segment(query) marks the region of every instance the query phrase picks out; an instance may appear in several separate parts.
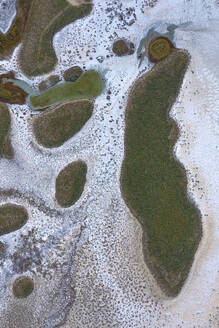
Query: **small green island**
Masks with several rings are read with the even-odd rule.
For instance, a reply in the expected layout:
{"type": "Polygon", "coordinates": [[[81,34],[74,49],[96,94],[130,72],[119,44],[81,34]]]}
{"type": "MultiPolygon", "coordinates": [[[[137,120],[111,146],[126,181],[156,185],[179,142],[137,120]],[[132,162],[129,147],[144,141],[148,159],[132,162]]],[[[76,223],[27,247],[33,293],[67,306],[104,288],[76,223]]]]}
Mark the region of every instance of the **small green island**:
{"type": "Polygon", "coordinates": [[[0,207],[0,236],[8,233],[13,232],[19,229],[24,225],[27,223],[28,218],[28,214],[25,208],[22,206],[14,204],[6,204],[1,206],[0,207]]]}
{"type": "Polygon", "coordinates": [[[16,279],[13,284],[13,291],[14,297],[19,298],[25,298],[27,297],[33,292],[34,288],[34,283],[32,279],[30,277],[26,276],[21,276],[16,279]]]}
{"type": "Polygon", "coordinates": [[[45,147],[50,148],[59,147],[76,134],[82,128],[92,115],[94,103],[90,100],[83,99],[85,100],[77,100],[72,102],[68,102],[57,106],[47,112],[35,116],[31,119],[32,129],[36,139],[38,143],[45,147]]]}
{"type": "Polygon", "coordinates": [[[71,163],[62,170],[59,174],[56,180],[56,192],[55,196],[57,201],[61,207],[69,207],[73,205],[80,198],[82,193],[84,189],[84,186],[86,181],[87,167],[86,163],[82,161],[76,161],[78,162],[73,162],[71,163]]]}

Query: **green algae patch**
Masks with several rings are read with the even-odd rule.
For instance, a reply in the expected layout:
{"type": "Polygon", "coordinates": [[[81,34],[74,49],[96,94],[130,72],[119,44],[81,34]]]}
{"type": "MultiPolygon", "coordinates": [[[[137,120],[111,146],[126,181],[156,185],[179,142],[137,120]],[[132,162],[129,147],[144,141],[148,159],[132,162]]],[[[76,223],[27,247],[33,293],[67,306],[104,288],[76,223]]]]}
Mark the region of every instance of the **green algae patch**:
{"type": "Polygon", "coordinates": [[[67,82],[59,84],[45,91],[38,95],[33,95],[29,97],[30,105],[32,109],[41,109],[47,107],[51,105],[60,103],[66,101],[79,99],[83,99],[94,98],[101,94],[103,87],[103,83],[101,77],[97,72],[91,70],[86,72],[75,82],[67,82]]]}
{"type": "Polygon", "coordinates": [[[86,180],[87,166],[85,162],[81,161],[77,161],[70,164],[63,169],[59,174],[56,180],[56,192],[55,196],[57,201],[61,207],[69,207],[71,206],[80,198],[83,191],[86,180]]]}
{"type": "Polygon", "coordinates": [[[0,236],[15,231],[19,229],[24,225],[25,225],[28,219],[28,214],[26,210],[23,206],[16,205],[14,204],[6,204],[1,206],[0,207],[0,236]]]}
{"type": "Polygon", "coordinates": [[[58,147],[75,135],[81,129],[91,116],[93,111],[93,102],[89,100],[79,100],[77,101],[71,102],[60,105],[49,111],[38,116],[33,118],[33,132],[36,138],[37,142],[45,147],[58,147]]]}
{"type": "Polygon", "coordinates": [[[176,296],[182,287],[191,267],[201,236],[202,230],[199,212],[187,198],[187,184],[185,171],[175,159],[173,155],[173,147],[177,138],[178,130],[175,124],[168,116],[169,110],[174,103],[179,92],[181,84],[189,62],[188,52],[174,50],[167,58],[156,64],[152,71],[144,75],[135,82],[130,93],[126,110],[125,147],[125,152],[121,176],[121,188],[124,199],[133,214],[141,222],[143,229],[143,248],[145,260],[164,292],[169,296],[176,296]]]}
{"type": "Polygon", "coordinates": [[[9,139],[9,132],[11,123],[11,119],[9,110],[7,106],[3,103],[0,102],[0,157],[6,157],[7,159],[11,159],[13,156],[13,149],[11,145],[11,143],[9,139]]]}
{"type": "Polygon", "coordinates": [[[23,277],[19,277],[14,281],[13,286],[13,293],[16,298],[25,298],[27,297],[33,292],[34,288],[34,283],[32,279],[30,277],[26,276],[21,276],[23,277]]]}
{"type": "Polygon", "coordinates": [[[29,12],[32,0],[17,0],[17,14],[12,23],[10,28],[6,34],[4,34],[0,32],[0,57],[4,57],[11,54],[17,44],[21,41],[23,34],[26,22],[27,17],[29,12]]]}
{"type": "Polygon", "coordinates": [[[87,4],[83,4],[79,6],[72,6],[67,0],[33,0],[31,8],[29,12],[28,18],[23,38],[23,42],[19,57],[20,69],[28,76],[35,76],[50,72],[53,69],[57,62],[57,58],[52,43],[53,37],[56,33],[67,25],[79,19],[88,15],[92,9],[92,5],[90,2],[87,4]]]}

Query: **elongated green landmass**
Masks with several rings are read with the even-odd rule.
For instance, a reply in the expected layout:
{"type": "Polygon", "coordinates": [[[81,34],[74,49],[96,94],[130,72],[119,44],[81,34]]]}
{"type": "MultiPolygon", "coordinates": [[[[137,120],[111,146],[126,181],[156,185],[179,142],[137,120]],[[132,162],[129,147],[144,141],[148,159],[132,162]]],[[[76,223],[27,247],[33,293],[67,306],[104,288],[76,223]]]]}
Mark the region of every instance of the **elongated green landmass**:
{"type": "Polygon", "coordinates": [[[73,205],[80,197],[84,189],[84,187],[86,180],[87,166],[85,162],[81,161],[77,161],[70,164],[63,169],[59,174],[56,180],[56,199],[60,206],[65,207],[69,207],[73,205]]]}
{"type": "Polygon", "coordinates": [[[21,228],[27,222],[28,218],[28,214],[26,210],[23,206],[15,205],[17,204],[7,204],[0,206],[0,236],[17,230],[21,228]]]}
{"type": "Polygon", "coordinates": [[[22,47],[19,56],[19,61],[21,69],[27,76],[34,76],[50,72],[54,67],[57,61],[56,55],[53,46],[52,40],[54,35],[60,30],[70,23],[87,15],[91,12],[92,6],[91,2],[78,6],[74,6],[65,0],[32,0],[32,4],[29,13],[24,33],[22,47]]]}
{"type": "Polygon", "coordinates": [[[192,203],[188,202],[186,175],[183,169],[173,156],[173,146],[176,142],[178,131],[174,122],[169,118],[168,113],[174,103],[179,92],[182,81],[189,62],[189,56],[185,51],[173,50],[172,54],[158,64],[149,72],[136,81],[130,93],[126,113],[125,146],[125,155],[122,167],[121,182],[121,189],[125,200],[132,213],[137,217],[142,224],[144,233],[143,244],[145,259],[162,289],[170,296],[175,296],[180,290],[187,276],[200,240],[202,231],[199,213],[192,203]]]}
{"type": "Polygon", "coordinates": [[[103,86],[101,77],[96,71],[90,70],[85,73],[75,82],[67,82],[59,84],[43,92],[39,95],[34,95],[30,96],[30,106],[34,109],[39,109],[47,107],[51,105],[60,103],[65,101],[79,99],[83,99],[94,98],[98,96],[102,91],[103,86]]]}
{"type": "Polygon", "coordinates": [[[60,146],[69,139],[80,130],[92,115],[93,107],[93,102],[89,100],[79,100],[77,101],[71,102],[60,105],[49,111],[43,114],[37,116],[33,118],[33,132],[36,138],[37,142],[45,147],[58,147],[60,146]]]}

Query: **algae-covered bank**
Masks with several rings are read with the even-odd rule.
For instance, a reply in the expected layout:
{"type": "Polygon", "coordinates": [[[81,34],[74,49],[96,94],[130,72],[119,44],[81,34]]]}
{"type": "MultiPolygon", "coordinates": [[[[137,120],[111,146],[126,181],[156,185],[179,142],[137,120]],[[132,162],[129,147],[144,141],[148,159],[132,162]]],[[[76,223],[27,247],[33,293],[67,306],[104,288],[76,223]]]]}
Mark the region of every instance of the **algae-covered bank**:
{"type": "Polygon", "coordinates": [[[145,259],[162,289],[170,296],[177,295],[186,279],[201,237],[201,223],[198,211],[188,199],[187,194],[186,173],[173,156],[173,147],[177,138],[177,128],[174,122],[169,118],[168,113],[174,103],[179,92],[182,81],[189,62],[189,56],[187,52],[178,50],[173,50],[172,54],[160,62],[148,73],[144,75],[136,81],[130,93],[126,110],[125,151],[121,177],[121,189],[126,203],[132,212],[142,224],[144,235],[143,246],[145,259]]]}

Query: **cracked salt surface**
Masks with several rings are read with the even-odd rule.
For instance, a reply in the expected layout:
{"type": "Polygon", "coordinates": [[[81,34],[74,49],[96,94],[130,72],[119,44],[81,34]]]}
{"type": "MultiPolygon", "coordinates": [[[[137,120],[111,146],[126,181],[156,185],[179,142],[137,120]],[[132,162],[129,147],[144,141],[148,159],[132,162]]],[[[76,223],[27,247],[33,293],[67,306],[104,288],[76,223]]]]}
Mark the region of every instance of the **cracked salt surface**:
{"type": "MultiPolygon", "coordinates": [[[[42,256],[42,264],[29,267],[26,273],[34,277],[36,288],[26,301],[13,300],[9,286],[16,277],[12,272],[13,261],[9,255],[2,267],[0,284],[1,310],[4,327],[21,327],[22,317],[16,318],[26,303],[26,319],[30,327],[53,327],[78,328],[133,327],[137,328],[154,327],[216,328],[219,324],[219,314],[218,275],[219,261],[217,252],[219,235],[217,212],[218,186],[218,151],[217,133],[219,74],[217,62],[218,56],[218,20],[219,8],[215,1],[191,0],[161,1],[151,8],[152,1],[105,1],[95,0],[91,15],[69,25],[54,36],[54,47],[59,61],[52,74],[62,74],[64,70],[74,65],[99,71],[105,79],[105,91],[96,99],[93,115],[80,132],[58,149],[45,149],[35,143],[28,123],[30,112],[28,106],[9,105],[12,115],[12,127],[11,136],[15,154],[14,162],[0,160],[1,190],[15,189],[16,193],[10,197],[5,193],[1,193],[1,202],[13,201],[28,208],[30,219],[21,230],[0,238],[8,244],[7,254],[13,255],[22,244],[21,233],[26,235],[33,227],[36,246],[42,256]],[[203,237],[188,279],[179,296],[172,300],[165,298],[144,263],[141,247],[141,226],[131,215],[121,197],[119,181],[124,149],[124,114],[129,88],[138,76],[151,68],[145,60],[139,71],[136,54],[118,58],[113,55],[112,46],[114,40],[123,37],[133,42],[137,48],[145,29],[158,21],[179,25],[185,22],[193,22],[186,28],[176,30],[174,41],[177,47],[186,49],[190,52],[192,59],[184,80],[180,95],[170,113],[178,123],[181,135],[175,147],[175,153],[187,171],[189,196],[194,200],[201,212],[203,224],[203,237]],[[55,180],[59,171],[71,161],[83,159],[88,165],[88,176],[83,195],[73,207],[62,210],[55,201],[55,180]],[[58,256],[57,245],[63,250],[58,256]],[[103,62],[97,61],[101,55],[103,62]]],[[[1,65],[7,70],[19,71],[16,64],[18,45],[11,61],[2,61],[1,65]]],[[[50,74],[28,80],[19,72],[18,76],[35,86],[50,74]]]]}

